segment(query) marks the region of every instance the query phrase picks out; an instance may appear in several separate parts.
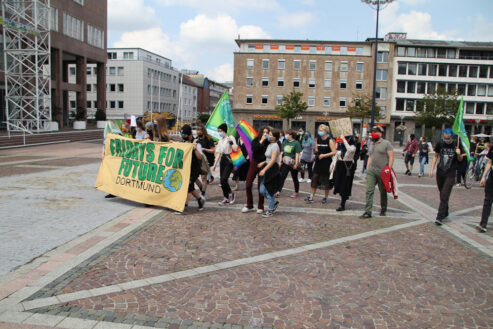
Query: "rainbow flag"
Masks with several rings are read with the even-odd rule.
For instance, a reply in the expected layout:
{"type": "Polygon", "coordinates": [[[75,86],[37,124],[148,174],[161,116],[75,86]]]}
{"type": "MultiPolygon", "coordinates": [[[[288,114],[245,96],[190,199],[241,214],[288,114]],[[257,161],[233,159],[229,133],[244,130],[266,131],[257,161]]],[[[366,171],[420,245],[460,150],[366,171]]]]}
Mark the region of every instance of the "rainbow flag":
{"type": "Polygon", "coordinates": [[[236,129],[246,148],[250,159],[252,158],[252,148],[251,143],[255,137],[257,137],[258,133],[249,123],[242,119],[241,119],[239,123],[237,124],[236,129]]]}
{"type": "Polygon", "coordinates": [[[246,161],[245,157],[244,157],[240,146],[238,146],[238,148],[236,152],[232,151],[230,154],[230,156],[232,160],[234,168],[234,170],[236,170],[242,166],[246,161]]]}

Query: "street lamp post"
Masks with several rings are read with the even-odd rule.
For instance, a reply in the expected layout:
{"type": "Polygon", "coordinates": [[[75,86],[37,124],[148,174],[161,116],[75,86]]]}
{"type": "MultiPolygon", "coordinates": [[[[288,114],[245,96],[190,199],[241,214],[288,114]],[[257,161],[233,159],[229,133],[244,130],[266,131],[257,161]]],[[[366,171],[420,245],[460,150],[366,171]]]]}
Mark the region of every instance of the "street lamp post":
{"type": "Polygon", "coordinates": [[[370,130],[373,128],[375,119],[376,97],[376,74],[377,66],[378,44],[378,36],[379,16],[379,12],[382,5],[385,6],[389,4],[395,0],[360,0],[369,5],[377,11],[376,20],[375,48],[374,55],[374,66],[373,83],[372,104],[370,130]]]}

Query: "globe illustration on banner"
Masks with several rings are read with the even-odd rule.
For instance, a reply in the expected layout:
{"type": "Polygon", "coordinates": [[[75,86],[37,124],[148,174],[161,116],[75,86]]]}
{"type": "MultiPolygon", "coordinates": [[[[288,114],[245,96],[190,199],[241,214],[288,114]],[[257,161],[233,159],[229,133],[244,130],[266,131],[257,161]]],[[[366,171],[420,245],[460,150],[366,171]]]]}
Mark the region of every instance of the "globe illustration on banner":
{"type": "Polygon", "coordinates": [[[171,192],[176,192],[181,189],[182,183],[182,176],[180,172],[175,169],[169,169],[165,171],[164,176],[164,182],[163,184],[165,188],[171,192]]]}

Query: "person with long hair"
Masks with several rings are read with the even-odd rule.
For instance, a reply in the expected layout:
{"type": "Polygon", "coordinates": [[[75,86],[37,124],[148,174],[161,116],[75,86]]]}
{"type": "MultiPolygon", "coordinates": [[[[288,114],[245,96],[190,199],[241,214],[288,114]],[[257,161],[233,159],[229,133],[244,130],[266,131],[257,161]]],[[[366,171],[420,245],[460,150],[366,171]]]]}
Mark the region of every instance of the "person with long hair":
{"type": "Polygon", "coordinates": [[[354,160],[357,148],[354,142],[353,136],[351,136],[346,139],[344,135],[341,135],[337,142],[337,151],[335,159],[335,167],[333,175],[334,179],[334,194],[340,194],[341,200],[340,206],[335,211],[344,211],[346,202],[351,195],[351,193],[356,166],[354,160]]]}
{"type": "MultiPolygon", "coordinates": [[[[253,206],[253,194],[252,190],[253,182],[255,178],[261,169],[257,165],[265,160],[265,152],[267,147],[269,143],[268,138],[271,127],[265,126],[260,130],[258,135],[254,138],[251,144],[252,148],[252,157],[250,161],[246,182],[246,190],[247,202],[246,206],[241,209],[243,213],[255,211],[255,209],[253,206]]],[[[259,185],[258,183],[259,195],[257,213],[261,215],[264,211],[264,196],[260,192],[260,182],[261,178],[259,176],[259,185]]]]}
{"type": "MultiPolygon", "coordinates": [[[[214,166],[214,158],[215,146],[214,142],[212,138],[208,133],[206,127],[203,125],[199,125],[197,129],[197,140],[200,145],[210,167],[214,166]]],[[[201,175],[201,180],[198,179],[196,183],[199,187],[201,191],[202,195],[205,195],[207,189],[208,183],[212,183],[213,179],[213,176],[210,169],[209,172],[204,174],[203,172],[201,175]]]]}
{"type": "MultiPolygon", "coordinates": [[[[301,142],[302,150],[300,163],[305,166],[305,168],[308,173],[308,177],[306,181],[307,183],[311,183],[313,174],[313,168],[314,152],[316,145],[315,141],[312,137],[310,132],[305,132],[301,142]]],[[[305,174],[305,170],[301,170],[301,177],[300,182],[304,182],[305,174]]]]}
{"type": "Polygon", "coordinates": [[[295,130],[290,129],[286,133],[286,139],[282,142],[281,157],[282,164],[280,169],[281,177],[280,187],[279,192],[281,192],[286,179],[290,172],[292,178],[295,190],[291,197],[294,198],[298,197],[299,189],[298,172],[300,156],[302,149],[300,144],[296,138],[297,134],[295,130]]]}
{"type": "Polygon", "coordinates": [[[263,215],[263,217],[272,217],[277,209],[279,204],[279,202],[275,200],[275,193],[279,190],[280,176],[279,166],[280,158],[280,145],[279,141],[280,135],[280,131],[274,128],[270,131],[268,139],[269,145],[267,146],[265,154],[266,160],[258,164],[258,168],[260,168],[259,179],[261,179],[260,186],[260,191],[268,201],[269,207],[267,211],[263,215]]]}
{"type": "Polygon", "coordinates": [[[136,123],[136,130],[135,139],[140,140],[146,139],[145,138],[147,134],[145,130],[144,125],[142,121],[143,120],[137,120],[136,123]]]}
{"type": "Polygon", "coordinates": [[[162,142],[171,142],[170,137],[168,132],[168,128],[166,120],[163,116],[158,116],[157,118],[153,120],[154,122],[154,137],[155,141],[162,142]]]}
{"type": "Polygon", "coordinates": [[[220,138],[218,143],[216,147],[216,153],[215,162],[213,167],[214,172],[218,165],[220,166],[220,177],[221,187],[223,194],[224,199],[217,204],[221,205],[221,206],[234,204],[235,200],[235,195],[232,191],[228,181],[234,166],[230,155],[232,151],[237,151],[238,147],[236,143],[235,138],[227,134],[228,126],[224,123],[218,126],[218,131],[220,138]]]}
{"type": "Polygon", "coordinates": [[[315,194],[319,183],[324,186],[324,190],[325,196],[322,200],[322,204],[326,204],[328,200],[329,191],[331,187],[329,182],[330,168],[332,161],[332,156],[336,154],[336,145],[334,139],[331,137],[329,128],[326,124],[321,124],[318,129],[318,136],[316,141],[315,152],[316,156],[315,161],[314,171],[311,184],[311,195],[304,199],[308,203],[313,203],[315,194]]]}

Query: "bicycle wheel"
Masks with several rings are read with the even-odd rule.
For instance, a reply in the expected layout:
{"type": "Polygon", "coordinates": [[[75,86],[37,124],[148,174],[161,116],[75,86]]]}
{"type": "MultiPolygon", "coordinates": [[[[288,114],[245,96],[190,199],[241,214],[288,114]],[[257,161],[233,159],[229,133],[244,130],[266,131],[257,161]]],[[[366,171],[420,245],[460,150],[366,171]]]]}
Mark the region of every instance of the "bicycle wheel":
{"type": "Polygon", "coordinates": [[[475,177],[475,172],[474,167],[472,167],[468,169],[464,178],[464,185],[466,189],[471,189],[474,185],[476,180],[475,177]]]}

